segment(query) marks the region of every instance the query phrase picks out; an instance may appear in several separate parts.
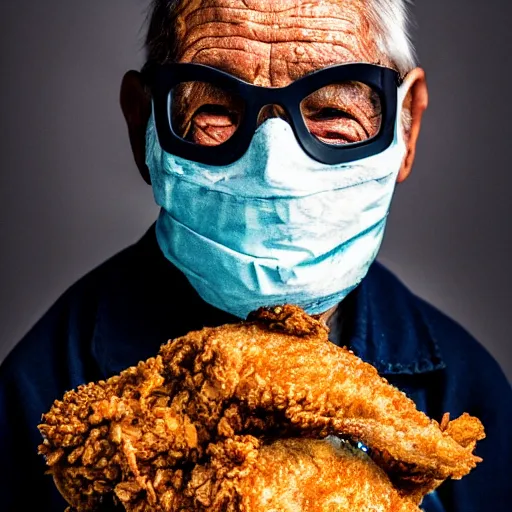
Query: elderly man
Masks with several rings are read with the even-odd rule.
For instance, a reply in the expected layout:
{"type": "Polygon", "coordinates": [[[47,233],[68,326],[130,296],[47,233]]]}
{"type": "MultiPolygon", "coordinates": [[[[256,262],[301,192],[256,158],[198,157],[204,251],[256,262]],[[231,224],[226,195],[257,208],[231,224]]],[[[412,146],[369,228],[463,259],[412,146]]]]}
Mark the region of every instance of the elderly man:
{"type": "Polygon", "coordinates": [[[260,306],[291,302],[325,318],[333,344],[346,345],[407,394],[431,417],[439,419],[446,410],[456,416],[465,411],[482,419],[488,436],[476,449],[485,461],[463,481],[447,482],[425,499],[426,512],[509,511],[511,506],[512,425],[512,392],[502,372],[487,352],[458,325],[408,291],[395,277],[374,261],[379,248],[395,183],[404,181],[410,173],[427,96],[424,70],[415,67],[414,53],[406,33],[405,0],[155,0],[147,38],[148,60],[141,73],[130,70],[122,81],[121,102],[136,163],[162,209],[158,219],[140,241],[109,260],[70,288],[7,357],[0,371],[0,447],[2,459],[2,510],[62,511],[65,506],[36,451],[41,438],[36,426],[55,398],[84,382],[105,378],[156,353],[160,344],[194,329],[235,321],[260,306]]]}

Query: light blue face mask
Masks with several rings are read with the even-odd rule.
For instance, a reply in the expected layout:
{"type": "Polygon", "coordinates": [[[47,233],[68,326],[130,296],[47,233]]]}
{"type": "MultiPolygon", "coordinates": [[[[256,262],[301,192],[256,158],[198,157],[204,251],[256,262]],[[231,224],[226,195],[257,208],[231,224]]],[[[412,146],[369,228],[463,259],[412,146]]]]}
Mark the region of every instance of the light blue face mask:
{"type": "Polygon", "coordinates": [[[162,207],[156,226],[157,242],[166,258],[182,271],[202,298],[213,306],[242,318],[259,307],[288,303],[299,305],[310,314],[322,313],[340,302],[365,276],[380,247],[398,172],[406,153],[400,121],[401,106],[407,90],[404,83],[398,90],[398,108],[394,142],[385,152],[351,163],[328,165],[313,160],[300,147],[288,123],[278,118],[271,118],[259,126],[245,155],[233,164],[226,166],[210,166],[180,158],[163,151],[158,141],[153,115],[148,124],[146,144],[146,162],[150,171],[155,200],[162,207]]]}

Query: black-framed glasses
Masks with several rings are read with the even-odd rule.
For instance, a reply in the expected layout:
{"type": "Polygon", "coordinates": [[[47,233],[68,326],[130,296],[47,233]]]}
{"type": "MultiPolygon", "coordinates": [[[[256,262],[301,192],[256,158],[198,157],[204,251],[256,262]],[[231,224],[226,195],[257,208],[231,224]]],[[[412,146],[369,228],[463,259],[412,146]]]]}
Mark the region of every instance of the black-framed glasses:
{"type": "Polygon", "coordinates": [[[306,75],[282,88],[256,86],[215,68],[201,64],[185,63],[172,63],[145,68],[143,75],[152,92],[155,123],[160,144],[165,151],[183,158],[211,165],[228,165],[236,161],[247,151],[265,108],[275,108],[285,120],[289,122],[300,145],[311,158],[326,164],[335,164],[356,160],[377,154],[388,148],[394,139],[397,110],[397,91],[400,75],[394,70],[382,66],[364,63],[352,63],[330,66],[306,75]]]}

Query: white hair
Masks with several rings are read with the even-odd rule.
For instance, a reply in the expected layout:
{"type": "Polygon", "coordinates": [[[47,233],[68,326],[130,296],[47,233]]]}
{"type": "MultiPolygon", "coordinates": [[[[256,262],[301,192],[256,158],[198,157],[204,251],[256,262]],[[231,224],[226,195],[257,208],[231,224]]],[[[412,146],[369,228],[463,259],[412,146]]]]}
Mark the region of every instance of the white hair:
{"type": "Polygon", "coordinates": [[[408,4],[412,3],[411,0],[368,0],[370,5],[369,15],[373,22],[374,28],[376,31],[377,43],[379,50],[391,60],[397,67],[401,75],[404,76],[416,66],[416,53],[412,43],[409,30],[411,23],[411,19],[408,10],[408,4]]]}

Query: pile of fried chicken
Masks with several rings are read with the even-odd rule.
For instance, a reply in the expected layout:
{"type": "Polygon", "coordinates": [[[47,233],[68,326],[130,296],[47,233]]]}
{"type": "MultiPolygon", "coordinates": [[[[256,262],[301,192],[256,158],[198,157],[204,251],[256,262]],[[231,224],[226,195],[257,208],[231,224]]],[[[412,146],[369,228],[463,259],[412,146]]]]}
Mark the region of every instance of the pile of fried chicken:
{"type": "Polygon", "coordinates": [[[422,498],[448,478],[461,479],[482,460],[473,453],[477,441],[485,437],[481,421],[465,413],[451,422],[447,413],[439,423],[417,410],[413,401],[378,375],[377,370],[348,351],[329,342],[327,326],[297,307],[288,305],[260,309],[243,322],[193,332],[162,345],[158,355],[105,381],[84,385],[56,400],[39,427],[45,441],[38,447],[61,494],[70,505],[69,512],[110,510],[112,506],[130,512],[220,511],[227,512],[334,512],[363,511],[406,512],[419,511],[422,498]]]}

